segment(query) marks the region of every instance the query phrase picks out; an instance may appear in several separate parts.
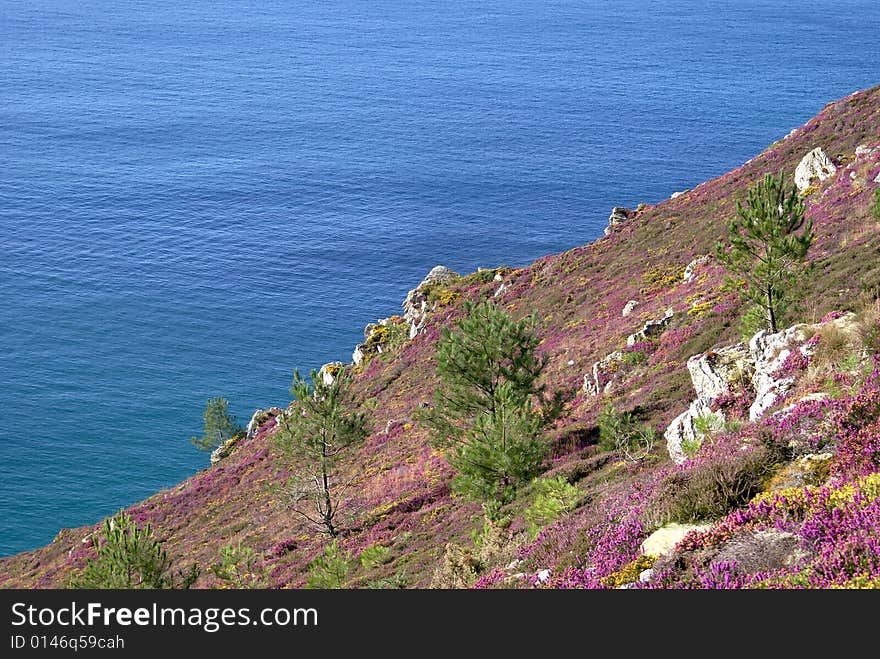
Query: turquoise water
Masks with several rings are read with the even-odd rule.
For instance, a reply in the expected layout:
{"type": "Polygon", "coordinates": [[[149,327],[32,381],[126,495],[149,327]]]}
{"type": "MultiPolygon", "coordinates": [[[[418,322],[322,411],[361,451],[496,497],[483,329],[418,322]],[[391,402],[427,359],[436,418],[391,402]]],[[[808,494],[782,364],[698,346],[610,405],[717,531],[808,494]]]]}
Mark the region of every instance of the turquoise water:
{"type": "Polygon", "coordinates": [[[880,82],[880,3],[623,1],[453,2],[142,1],[138,3],[0,0],[0,535],[0,556],[46,544],[60,528],[92,523],[203,468],[208,456],[192,448],[206,398],[223,394],[244,423],[255,408],[286,403],[293,368],[307,369],[335,359],[348,361],[366,323],[396,312],[406,293],[438,262],[463,272],[500,265],[518,266],[599,237],[612,206],[652,203],[737,166],[839,97],[880,82]]]}

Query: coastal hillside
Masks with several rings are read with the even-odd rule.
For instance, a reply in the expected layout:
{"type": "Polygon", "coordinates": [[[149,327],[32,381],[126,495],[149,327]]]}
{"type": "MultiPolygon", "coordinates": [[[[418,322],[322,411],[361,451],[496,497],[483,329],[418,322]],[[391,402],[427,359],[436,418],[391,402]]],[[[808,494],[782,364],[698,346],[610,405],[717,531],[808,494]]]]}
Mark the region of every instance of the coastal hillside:
{"type": "MultiPolygon", "coordinates": [[[[364,418],[367,436],[339,455],[332,478],[347,485],[337,507],[335,539],[294,510],[284,485],[306,467],[282,455],[276,434],[298,409],[286,400],[269,402],[254,415],[245,435],[220,446],[208,469],[127,509],[132,521],[156,535],[175,572],[194,574],[193,588],[299,588],[318,585],[351,588],[773,588],[878,587],[880,580],[880,194],[880,86],[831,102],[818,115],[733,171],[659,202],[612,210],[605,236],[522,268],[496,267],[466,274],[435,267],[385,319],[372,319],[349,364],[327,364],[320,377],[331,383],[342,371],[352,375],[351,404],[364,418]],[[559,413],[541,435],[547,451],[539,473],[488,518],[483,506],[452,487],[455,473],[424,420],[439,382],[437,341],[479,301],[489,301],[517,320],[534,315],[539,355],[547,359],[539,383],[558,396],[559,413]],[[806,257],[809,265],[776,332],[760,331],[744,322],[748,308],[715,251],[750,187],[771,173],[796,183],[815,236],[806,257]],[[611,446],[605,440],[610,426],[637,428],[639,442],[611,446]]],[[[48,546],[0,560],[0,588],[62,588],[93,559],[101,525],[61,530],[48,546]]],[[[568,229],[573,244],[584,243],[574,225],[568,229]]]]}

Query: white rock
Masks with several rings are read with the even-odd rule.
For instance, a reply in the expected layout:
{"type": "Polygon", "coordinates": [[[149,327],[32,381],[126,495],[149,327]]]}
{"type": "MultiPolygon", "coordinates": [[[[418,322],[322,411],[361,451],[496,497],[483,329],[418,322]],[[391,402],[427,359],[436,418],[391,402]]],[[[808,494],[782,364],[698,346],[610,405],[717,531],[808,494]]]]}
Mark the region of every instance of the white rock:
{"type": "Polygon", "coordinates": [[[675,199],[685,194],[691,190],[683,190],[685,191],[680,191],[674,192],[671,194],[670,199],[675,199]]]}
{"type": "Polygon", "coordinates": [[[437,265],[429,272],[416,288],[409,291],[402,305],[404,312],[404,318],[409,324],[409,339],[413,338],[423,329],[427,308],[427,296],[422,288],[430,284],[449,280],[460,276],[455,272],[444,265],[437,265]]]}
{"type": "Polygon", "coordinates": [[[876,177],[872,180],[876,183],[880,183],[880,173],[878,173],[876,177]]]}
{"type": "Polygon", "coordinates": [[[805,324],[798,324],[771,335],[765,329],[758,332],[749,340],[749,349],[754,366],[752,382],[755,393],[755,399],[749,410],[750,420],[754,421],[759,418],[783,396],[789,391],[794,382],[792,377],[777,378],[774,373],[791,353],[791,350],[807,341],[807,333],[813,328],[805,324]]]}
{"type": "Polygon", "coordinates": [[[638,305],[639,304],[637,300],[629,300],[625,305],[622,311],[622,317],[625,317],[631,314],[638,305]]]}
{"type": "Polygon", "coordinates": [[[720,396],[731,392],[731,383],[744,379],[748,380],[752,373],[749,348],[743,342],[735,345],[693,356],[688,360],[686,365],[690,375],[693,386],[698,398],[712,400],[720,396]]]}
{"type": "Polygon", "coordinates": [[[631,210],[624,207],[613,207],[608,220],[608,224],[603,232],[607,236],[611,234],[617,228],[630,220],[633,212],[631,210]]]}
{"type": "Polygon", "coordinates": [[[271,416],[276,416],[282,412],[281,408],[273,407],[266,409],[256,409],[246,427],[246,439],[253,439],[253,438],[259,430],[261,426],[267,422],[271,416]]]}
{"type": "Polygon", "coordinates": [[[654,573],[654,568],[648,568],[639,573],[639,582],[644,583],[648,583],[653,579],[654,573]]]}
{"type": "Polygon", "coordinates": [[[857,146],[855,152],[856,158],[861,157],[872,153],[878,150],[879,147],[870,147],[867,145],[862,144],[857,146]]]}
{"type": "Polygon", "coordinates": [[[623,353],[620,351],[615,351],[605,356],[603,359],[594,363],[591,374],[585,374],[584,379],[583,390],[588,393],[595,395],[609,391],[612,381],[612,377],[607,377],[610,370],[613,376],[615,369],[609,368],[614,364],[619,365],[623,358],[623,353]]]}
{"type": "Polygon", "coordinates": [[[365,353],[363,350],[363,344],[358,344],[355,348],[352,354],[352,361],[355,366],[360,366],[363,361],[365,357],[365,353]]]}
{"type": "Polygon", "coordinates": [[[720,410],[712,412],[709,401],[698,398],[691,403],[688,409],[673,420],[664,432],[668,452],[672,460],[677,464],[685,462],[688,458],[681,445],[686,441],[693,441],[702,438],[702,433],[696,428],[696,418],[713,419],[713,424],[720,426],[725,422],[725,414],[720,410]]]}
{"type": "Polygon", "coordinates": [[[335,380],[335,376],[329,371],[334,370],[338,371],[345,365],[340,361],[336,361],[325,364],[321,366],[319,373],[325,386],[331,386],[335,380]]]}
{"type": "Polygon", "coordinates": [[[799,191],[802,192],[810,186],[812,180],[817,177],[821,182],[836,173],[837,169],[825,152],[820,147],[816,147],[802,158],[795,171],[795,183],[799,191]]]}
{"type": "Polygon", "coordinates": [[[550,577],[550,569],[544,569],[536,573],[537,580],[541,583],[546,582],[550,577]]]}
{"type": "Polygon", "coordinates": [[[659,557],[669,554],[680,541],[692,531],[697,530],[704,530],[712,526],[710,523],[698,524],[686,524],[670,523],[657,530],[644,540],[641,546],[642,552],[647,555],[659,557]]]}
{"type": "Polygon", "coordinates": [[[508,286],[504,283],[502,283],[494,293],[493,297],[497,297],[503,294],[508,288],[508,286]]]}
{"type": "Polygon", "coordinates": [[[699,266],[703,265],[709,261],[709,255],[703,255],[692,260],[686,267],[683,274],[683,283],[689,283],[696,277],[696,270],[699,266]]]}
{"type": "Polygon", "coordinates": [[[679,465],[688,458],[681,446],[684,442],[702,439],[702,433],[696,428],[696,421],[699,417],[711,421],[713,426],[721,427],[727,418],[721,410],[711,411],[712,400],[731,392],[731,384],[751,379],[752,373],[751,354],[745,344],[741,343],[690,357],[686,364],[696,396],[688,408],[671,422],[664,433],[668,452],[672,460],[679,465]]]}
{"type": "Polygon", "coordinates": [[[641,330],[627,337],[627,346],[631,346],[640,341],[647,340],[649,337],[658,335],[664,331],[670,322],[674,314],[673,310],[670,306],[666,311],[663,317],[659,319],[651,320],[647,321],[641,330]]]}

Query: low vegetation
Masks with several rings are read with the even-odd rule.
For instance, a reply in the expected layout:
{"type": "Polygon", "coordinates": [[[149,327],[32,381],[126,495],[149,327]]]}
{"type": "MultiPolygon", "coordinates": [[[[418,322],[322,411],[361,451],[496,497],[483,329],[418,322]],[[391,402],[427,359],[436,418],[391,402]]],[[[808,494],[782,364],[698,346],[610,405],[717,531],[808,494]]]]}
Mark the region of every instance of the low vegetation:
{"type": "MultiPolygon", "coordinates": [[[[0,586],[272,588],[873,588],[879,583],[880,471],[880,227],[878,223],[880,151],[855,147],[880,144],[880,87],[845,98],[735,171],[697,186],[681,197],[642,207],[633,219],[608,236],[518,269],[483,270],[431,286],[429,312],[414,339],[399,316],[375,336],[375,353],[357,368],[347,365],[303,378],[295,372],[290,406],[264,415],[234,453],[173,488],[158,493],[96,529],[64,530],[42,550],[0,560],[0,586]],[[785,392],[759,419],[748,417],[755,392],[750,373],[712,404],[713,414],[696,419],[696,440],[684,446],[687,459],[677,465],[668,454],[662,431],[694,400],[688,359],[797,322],[816,323],[816,335],[784,359],[785,392]],[[800,196],[786,182],[802,157],[819,143],[838,160],[839,171],[800,196]],[[672,523],[696,526],[663,555],[645,555],[645,541],[672,523]],[[642,341],[639,331],[660,318],[662,327],[642,341]]],[[[223,399],[211,399],[205,417],[205,448],[240,433],[223,399]]]]}

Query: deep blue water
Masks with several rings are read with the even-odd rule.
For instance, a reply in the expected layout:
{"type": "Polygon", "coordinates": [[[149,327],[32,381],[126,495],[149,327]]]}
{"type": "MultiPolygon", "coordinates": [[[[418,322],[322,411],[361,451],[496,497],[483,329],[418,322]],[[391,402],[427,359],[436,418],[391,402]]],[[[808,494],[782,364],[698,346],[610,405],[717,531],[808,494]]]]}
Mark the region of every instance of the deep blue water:
{"type": "Polygon", "coordinates": [[[92,523],[207,466],[207,455],[192,448],[188,437],[200,433],[205,398],[224,394],[243,423],[255,408],[287,403],[292,370],[348,359],[365,323],[396,312],[405,294],[438,262],[463,272],[505,264],[515,267],[599,237],[611,206],[653,202],[738,166],[839,97],[880,82],[880,3],[755,0],[692,3],[684,0],[400,1],[178,0],[0,0],[0,556],[43,545],[61,528],[92,523]]]}

